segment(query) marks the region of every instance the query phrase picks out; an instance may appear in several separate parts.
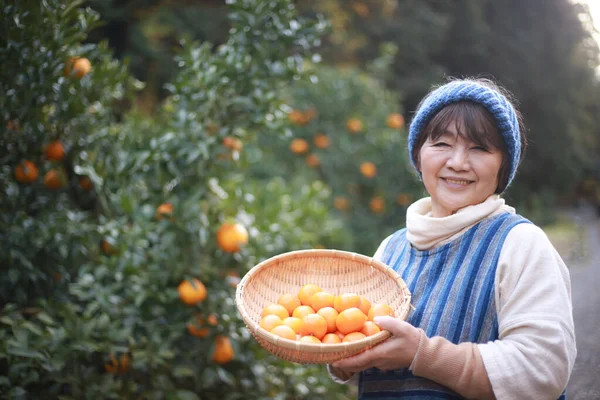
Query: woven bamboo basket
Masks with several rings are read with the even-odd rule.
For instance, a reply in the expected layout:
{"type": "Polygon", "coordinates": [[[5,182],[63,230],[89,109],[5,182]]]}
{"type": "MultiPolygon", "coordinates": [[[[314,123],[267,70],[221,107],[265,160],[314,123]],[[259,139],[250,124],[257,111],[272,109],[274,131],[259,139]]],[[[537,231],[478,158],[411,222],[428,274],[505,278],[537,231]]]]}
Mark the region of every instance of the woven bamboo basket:
{"type": "Polygon", "coordinates": [[[324,290],[335,294],[344,293],[355,293],[365,297],[374,304],[385,303],[392,307],[397,318],[405,320],[409,312],[411,295],[407,286],[400,276],[388,266],[370,257],[354,253],[336,250],[302,250],[282,254],[264,261],[254,267],[243,277],[236,290],[236,305],[247,327],[262,347],[281,359],[304,364],[327,364],[359,353],[378,344],[391,336],[390,332],[383,330],[376,334],[357,341],[334,344],[314,344],[288,340],[272,334],[259,326],[262,310],[266,305],[277,302],[280,295],[287,292],[296,294],[302,286],[309,283],[317,284],[324,290]]]}

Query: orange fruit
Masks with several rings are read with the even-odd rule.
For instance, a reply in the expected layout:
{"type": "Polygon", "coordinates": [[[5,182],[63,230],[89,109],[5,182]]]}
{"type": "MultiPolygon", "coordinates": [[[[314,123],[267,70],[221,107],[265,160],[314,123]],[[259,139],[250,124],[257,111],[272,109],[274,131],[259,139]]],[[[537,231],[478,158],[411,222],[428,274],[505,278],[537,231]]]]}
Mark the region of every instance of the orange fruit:
{"type": "Polygon", "coordinates": [[[409,194],[399,194],[397,197],[397,203],[401,206],[407,206],[411,203],[412,199],[411,195],[409,194]]]}
{"type": "Polygon", "coordinates": [[[357,308],[353,307],[344,310],[340,312],[336,320],[336,325],[339,331],[347,335],[352,332],[356,332],[360,331],[363,327],[364,323],[367,321],[367,317],[357,308]]]}
{"type": "Polygon", "coordinates": [[[65,153],[64,147],[60,141],[54,141],[49,143],[45,150],[45,155],[48,160],[53,161],[61,161],[64,159],[65,153]]]}
{"type": "Polygon", "coordinates": [[[354,118],[347,120],[346,126],[349,132],[352,133],[358,133],[362,131],[363,129],[363,123],[358,119],[354,118]]]}
{"type": "Polygon", "coordinates": [[[224,146],[235,151],[241,151],[243,147],[242,141],[238,139],[231,136],[228,136],[223,139],[223,142],[224,146]]]}
{"type": "Polygon", "coordinates": [[[7,130],[16,131],[20,131],[21,129],[20,125],[18,120],[9,120],[7,123],[6,128],[7,130]]]}
{"type": "Polygon", "coordinates": [[[322,343],[321,340],[314,336],[310,336],[303,336],[298,340],[301,342],[307,343],[320,344],[322,343]]]}
{"type": "Polygon", "coordinates": [[[318,314],[310,314],[305,316],[302,320],[303,324],[303,335],[311,335],[316,337],[320,340],[327,332],[327,322],[324,317],[318,314]]]}
{"type": "Polygon", "coordinates": [[[314,143],[317,148],[324,149],[328,148],[330,144],[330,140],[329,139],[326,135],[322,134],[317,134],[313,139],[314,143]]]}
{"type": "Polygon", "coordinates": [[[352,6],[353,9],[358,16],[364,18],[368,16],[370,12],[369,7],[367,4],[362,3],[358,2],[360,3],[354,3],[352,6]]]}
{"type": "Polygon", "coordinates": [[[342,341],[343,342],[351,342],[363,339],[366,337],[363,333],[359,332],[352,332],[348,334],[347,334],[342,341]]]}
{"type": "Polygon", "coordinates": [[[60,173],[56,170],[52,169],[47,172],[44,177],[44,184],[47,189],[52,190],[57,190],[63,187],[64,185],[64,181],[62,178],[60,173]]]}
{"type": "Polygon", "coordinates": [[[90,178],[86,176],[84,176],[79,178],[79,184],[82,189],[86,191],[88,191],[92,189],[93,188],[93,184],[90,178]]]}
{"type": "Polygon", "coordinates": [[[282,320],[283,325],[289,326],[296,334],[302,334],[303,332],[303,324],[302,319],[295,317],[288,317],[282,320]]]}
{"type": "Polygon", "coordinates": [[[187,280],[182,281],[178,286],[178,293],[181,301],[188,305],[195,305],[196,303],[204,301],[207,296],[207,291],[203,283],[197,279],[193,278],[191,282],[187,280]]]}
{"type": "Polygon", "coordinates": [[[340,338],[340,340],[344,340],[343,339],[345,336],[345,334],[344,334],[338,330],[332,333],[334,334],[340,338]]]}
{"type": "Polygon", "coordinates": [[[208,336],[209,332],[209,328],[205,327],[207,321],[211,326],[216,326],[218,322],[217,318],[215,314],[210,314],[206,322],[203,317],[201,313],[196,316],[196,324],[192,323],[187,323],[187,329],[190,334],[197,337],[202,338],[208,336]]]}
{"type": "Polygon", "coordinates": [[[334,198],[334,207],[339,210],[341,211],[345,211],[349,208],[349,204],[350,204],[348,199],[342,196],[338,196],[334,198]]]}
{"type": "Polygon", "coordinates": [[[377,170],[375,165],[371,162],[362,162],[360,166],[360,171],[362,175],[368,178],[372,178],[377,175],[377,170]]]}
{"type": "Polygon", "coordinates": [[[277,303],[285,307],[289,313],[291,315],[292,315],[294,310],[299,306],[301,305],[300,299],[295,295],[291,293],[284,293],[278,298],[277,303]]]}
{"type": "Polygon", "coordinates": [[[130,364],[131,364],[129,356],[126,354],[122,354],[119,360],[116,359],[115,355],[111,353],[109,357],[110,358],[110,362],[104,365],[106,372],[114,375],[126,373],[130,368],[130,364]]]}
{"type": "Polygon", "coordinates": [[[316,312],[325,307],[334,307],[334,302],[335,296],[328,292],[321,291],[313,294],[309,299],[310,305],[316,312]]]}
{"type": "Polygon", "coordinates": [[[322,343],[327,344],[332,344],[341,343],[342,341],[342,339],[340,337],[333,333],[327,333],[322,339],[322,343]]]}
{"type": "Polygon", "coordinates": [[[306,305],[302,305],[298,307],[293,311],[292,316],[298,318],[302,319],[306,316],[310,314],[315,314],[315,311],[310,306],[306,305]]]}
{"type": "Polygon", "coordinates": [[[298,293],[298,297],[300,300],[302,305],[309,305],[310,307],[310,300],[312,296],[313,295],[317,292],[321,292],[323,290],[318,285],[314,284],[307,284],[302,286],[298,293]]]}
{"type": "Polygon", "coordinates": [[[369,311],[368,315],[368,319],[369,321],[373,321],[374,317],[379,316],[390,316],[394,317],[394,312],[391,306],[390,306],[386,304],[374,304],[369,311]]]}
{"type": "Polygon", "coordinates": [[[370,321],[366,321],[363,326],[363,328],[359,331],[362,333],[366,336],[370,336],[380,332],[381,330],[374,322],[370,321]]]}
{"type": "Polygon", "coordinates": [[[263,317],[267,315],[274,315],[278,316],[282,320],[288,317],[290,317],[290,315],[287,309],[283,306],[279,304],[269,304],[263,308],[261,315],[261,317],[263,317]]]}
{"type": "Polygon", "coordinates": [[[290,327],[286,325],[277,325],[269,332],[275,335],[289,340],[296,341],[296,334],[294,330],[290,327]]]}
{"type": "Polygon", "coordinates": [[[315,154],[311,154],[306,157],[305,161],[307,165],[314,168],[320,165],[320,161],[319,157],[315,154]]]}
{"type": "Polygon", "coordinates": [[[101,239],[100,246],[101,250],[105,255],[109,256],[117,254],[117,252],[113,245],[111,245],[108,241],[103,239],[102,241],[101,239]]]}
{"type": "Polygon", "coordinates": [[[71,76],[79,79],[83,77],[88,74],[91,70],[91,62],[86,58],[72,57],[66,62],[64,73],[67,77],[71,76]]]}
{"type": "Polygon", "coordinates": [[[365,297],[361,296],[360,299],[361,302],[360,303],[359,309],[366,315],[368,315],[368,313],[371,307],[371,302],[367,299],[365,297]]]}
{"type": "Polygon", "coordinates": [[[270,314],[268,314],[262,318],[259,325],[262,328],[269,332],[276,326],[284,324],[283,323],[281,319],[281,318],[276,315],[270,314]]]}
{"type": "Polygon", "coordinates": [[[386,125],[390,128],[395,129],[399,129],[403,127],[405,122],[404,118],[401,114],[397,113],[393,113],[389,115],[388,116],[386,120],[386,125]]]}
{"type": "Polygon", "coordinates": [[[320,315],[326,320],[327,324],[327,332],[332,333],[330,332],[335,332],[337,330],[336,321],[337,318],[339,314],[333,307],[325,307],[318,310],[316,314],[320,315]]]}
{"type": "Polygon", "coordinates": [[[339,313],[349,308],[359,308],[361,304],[361,300],[359,295],[352,293],[344,293],[335,297],[334,303],[334,307],[339,313]]]}
{"type": "Polygon", "coordinates": [[[225,364],[231,361],[234,357],[234,351],[229,338],[225,336],[217,336],[216,341],[215,348],[212,359],[215,363],[220,364],[225,364]]]}
{"type": "Polygon", "coordinates": [[[303,154],[307,152],[309,147],[308,143],[304,139],[296,138],[291,141],[290,145],[290,149],[293,153],[298,154],[303,154]]]}
{"type": "Polygon", "coordinates": [[[173,205],[170,203],[163,203],[157,207],[155,216],[157,220],[161,220],[166,216],[171,216],[173,211],[173,205]]]}
{"type": "Polygon", "coordinates": [[[217,232],[217,241],[218,245],[223,252],[234,253],[240,251],[241,248],[248,243],[248,232],[244,226],[238,223],[223,223],[217,232]]]}
{"type": "Polygon", "coordinates": [[[382,214],[385,210],[385,202],[383,198],[379,196],[375,196],[370,200],[369,205],[369,207],[373,213],[378,214],[382,214]]]}
{"type": "Polygon", "coordinates": [[[38,177],[38,170],[35,164],[28,160],[24,160],[17,165],[14,172],[16,180],[21,183],[29,184],[35,181],[38,177]]]}
{"type": "Polygon", "coordinates": [[[288,114],[288,118],[293,124],[302,126],[307,124],[309,121],[309,119],[302,111],[298,110],[293,110],[288,114]]]}

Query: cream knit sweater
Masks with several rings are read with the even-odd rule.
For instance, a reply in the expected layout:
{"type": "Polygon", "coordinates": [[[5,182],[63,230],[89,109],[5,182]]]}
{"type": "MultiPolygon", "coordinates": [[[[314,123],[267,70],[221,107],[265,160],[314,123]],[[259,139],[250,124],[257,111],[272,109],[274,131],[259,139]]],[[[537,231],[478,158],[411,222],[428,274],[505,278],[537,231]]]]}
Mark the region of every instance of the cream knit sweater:
{"type": "MultiPolygon", "coordinates": [[[[500,254],[495,280],[495,298],[499,327],[499,339],[485,344],[463,343],[456,345],[441,337],[427,338],[422,331],[418,349],[410,368],[415,375],[428,378],[450,388],[466,398],[511,400],[518,399],[557,399],[565,388],[574,364],[576,353],[569,272],[564,263],[542,230],[533,224],[519,224],[509,232],[500,254]]],[[[502,212],[516,212],[496,195],[492,195],[484,203],[467,207],[448,217],[431,218],[431,198],[422,198],[407,209],[407,237],[412,246],[420,250],[426,250],[454,240],[479,221],[502,212]]],[[[341,383],[355,382],[357,378],[327,367],[334,380],[341,383]]],[[[390,236],[383,241],[373,257],[380,260],[390,236]]]]}

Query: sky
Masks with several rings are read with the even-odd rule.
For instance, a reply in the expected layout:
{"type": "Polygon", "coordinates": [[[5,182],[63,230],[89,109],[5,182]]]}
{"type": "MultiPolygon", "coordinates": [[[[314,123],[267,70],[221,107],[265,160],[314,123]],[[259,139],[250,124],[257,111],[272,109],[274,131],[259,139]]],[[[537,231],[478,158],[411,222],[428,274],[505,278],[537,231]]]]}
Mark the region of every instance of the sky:
{"type": "MultiPolygon", "coordinates": [[[[576,0],[576,2],[585,3],[587,3],[589,7],[593,20],[596,29],[600,31],[600,0],[576,0]]],[[[598,35],[596,35],[597,37],[598,39],[598,35]]]]}

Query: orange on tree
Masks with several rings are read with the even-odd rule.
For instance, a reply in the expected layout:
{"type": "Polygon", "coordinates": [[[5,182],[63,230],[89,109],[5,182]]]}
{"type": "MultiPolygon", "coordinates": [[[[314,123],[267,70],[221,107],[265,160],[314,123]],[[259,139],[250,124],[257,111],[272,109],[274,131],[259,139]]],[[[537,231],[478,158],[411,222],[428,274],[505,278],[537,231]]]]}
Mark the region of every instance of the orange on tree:
{"type": "Polygon", "coordinates": [[[64,181],[60,174],[57,170],[53,169],[51,169],[45,174],[44,179],[44,184],[47,189],[52,190],[57,190],[63,187],[64,185],[64,181]]]}
{"type": "Polygon", "coordinates": [[[403,127],[405,122],[404,118],[401,114],[397,113],[393,113],[389,115],[388,116],[386,120],[386,125],[390,128],[395,129],[399,129],[403,127]]]}
{"type": "Polygon", "coordinates": [[[7,130],[16,131],[20,131],[21,128],[18,120],[9,120],[7,123],[6,128],[7,130]]]}
{"type": "Polygon", "coordinates": [[[232,136],[228,136],[223,139],[223,142],[224,146],[235,151],[241,151],[243,147],[242,141],[232,136]]]}
{"type": "Polygon", "coordinates": [[[306,284],[301,287],[298,293],[298,298],[299,298],[302,305],[310,305],[311,296],[317,292],[321,292],[322,291],[321,287],[315,284],[314,284],[308,283],[310,284],[306,284]]]}
{"type": "Polygon", "coordinates": [[[283,306],[279,304],[270,304],[266,306],[262,310],[261,314],[261,318],[267,315],[275,315],[281,318],[282,320],[290,316],[290,314],[288,310],[283,306]]]}
{"type": "Polygon", "coordinates": [[[306,140],[299,138],[295,138],[297,139],[293,139],[290,143],[290,149],[293,153],[298,154],[303,154],[307,152],[309,148],[308,142],[306,140]]]}
{"type": "Polygon", "coordinates": [[[224,251],[230,253],[234,253],[240,251],[241,247],[248,243],[248,232],[244,226],[238,223],[223,223],[218,230],[216,235],[218,247],[224,251]]]}
{"type": "Polygon", "coordinates": [[[291,316],[292,312],[293,314],[294,309],[301,305],[300,298],[299,300],[298,296],[291,293],[284,293],[278,298],[277,303],[285,307],[291,316]]]}
{"type": "Polygon", "coordinates": [[[301,126],[306,125],[309,121],[310,120],[307,116],[306,114],[299,110],[293,110],[288,114],[288,118],[293,124],[301,126]]]}
{"type": "Polygon", "coordinates": [[[328,148],[330,145],[330,141],[328,137],[326,135],[322,134],[318,134],[313,138],[313,142],[317,148],[324,149],[328,148]]]}
{"type": "Polygon", "coordinates": [[[53,141],[46,146],[45,153],[46,158],[51,161],[61,161],[64,159],[65,153],[64,147],[60,141],[53,141]]]}
{"type": "Polygon", "coordinates": [[[307,165],[314,168],[320,165],[320,160],[317,154],[311,154],[306,157],[305,161],[307,165]]]}
{"type": "Polygon", "coordinates": [[[259,326],[269,332],[276,326],[280,325],[284,324],[283,323],[282,319],[278,316],[273,314],[268,314],[263,317],[262,318],[259,324],[259,326]]]}
{"type": "Polygon", "coordinates": [[[359,308],[361,304],[360,296],[354,293],[344,293],[337,296],[334,301],[334,307],[336,311],[341,312],[349,308],[359,308]]]}
{"type": "Polygon", "coordinates": [[[372,212],[376,214],[380,214],[384,212],[385,210],[385,203],[384,199],[380,196],[375,196],[370,200],[369,205],[369,207],[372,212]]]}
{"type": "Polygon", "coordinates": [[[173,205],[170,203],[164,203],[160,205],[159,205],[156,210],[155,216],[157,220],[161,220],[166,216],[171,216],[173,212],[173,205]]]}
{"type": "Polygon", "coordinates": [[[401,206],[407,206],[411,203],[412,199],[412,196],[409,194],[399,194],[397,197],[397,203],[401,206]]]}
{"type": "Polygon", "coordinates": [[[274,327],[270,332],[271,333],[275,335],[289,340],[296,341],[296,333],[291,327],[284,324],[283,325],[279,325],[274,327]]]}
{"type": "Polygon", "coordinates": [[[109,357],[110,358],[110,362],[104,365],[106,372],[115,375],[126,373],[130,368],[131,360],[127,354],[122,354],[119,360],[116,359],[115,355],[111,353],[109,357]]]}
{"type": "Polygon", "coordinates": [[[101,250],[105,255],[109,256],[117,254],[117,251],[114,246],[104,239],[103,238],[100,242],[100,246],[101,250]]]}
{"type": "Polygon", "coordinates": [[[233,360],[234,356],[234,351],[229,338],[225,336],[217,336],[216,339],[215,348],[212,359],[215,363],[220,364],[225,364],[233,360]]]}
{"type": "Polygon", "coordinates": [[[196,324],[192,323],[188,323],[187,326],[188,332],[192,335],[201,338],[208,336],[209,332],[209,328],[205,326],[207,323],[213,326],[217,326],[218,320],[215,314],[210,314],[205,322],[204,318],[201,313],[196,316],[196,324]]]}
{"type": "Polygon", "coordinates": [[[362,162],[360,166],[360,171],[362,175],[368,178],[372,178],[377,175],[377,170],[375,165],[371,162],[362,162]]]}
{"type": "Polygon", "coordinates": [[[368,5],[364,3],[360,2],[357,2],[352,5],[353,9],[358,16],[364,18],[368,16],[370,11],[368,5]]]}
{"type": "Polygon", "coordinates": [[[207,292],[206,288],[202,282],[194,278],[191,282],[187,280],[182,281],[178,286],[177,290],[181,301],[188,305],[194,305],[200,302],[204,301],[207,296],[207,292]]]}
{"type": "Polygon", "coordinates": [[[386,304],[374,304],[369,311],[368,315],[368,319],[369,321],[373,321],[374,317],[379,316],[390,316],[394,317],[394,312],[391,306],[390,306],[386,304]]]}
{"type": "Polygon", "coordinates": [[[336,325],[339,331],[347,335],[352,332],[358,332],[362,329],[364,324],[367,320],[367,317],[360,309],[353,307],[344,310],[340,312],[336,320],[336,325]]]}
{"type": "Polygon", "coordinates": [[[363,129],[363,125],[362,121],[356,118],[352,118],[347,121],[346,125],[347,129],[350,133],[358,133],[362,131],[363,129]]]}
{"type": "Polygon", "coordinates": [[[74,77],[80,79],[87,75],[91,70],[92,66],[90,61],[86,58],[80,57],[72,57],[66,62],[64,72],[65,76],[70,77],[74,77]]]}
{"type": "Polygon", "coordinates": [[[37,180],[38,176],[38,170],[35,164],[28,160],[24,160],[18,164],[15,168],[14,174],[16,180],[20,183],[29,184],[37,180]]]}
{"type": "Polygon", "coordinates": [[[349,201],[346,197],[340,196],[336,196],[334,199],[334,207],[339,210],[342,211],[346,211],[349,207],[349,201]]]}
{"type": "Polygon", "coordinates": [[[90,178],[86,176],[83,176],[79,178],[79,184],[82,189],[86,191],[88,191],[92,189],[93,188],[93,184],[90,178]]]}

